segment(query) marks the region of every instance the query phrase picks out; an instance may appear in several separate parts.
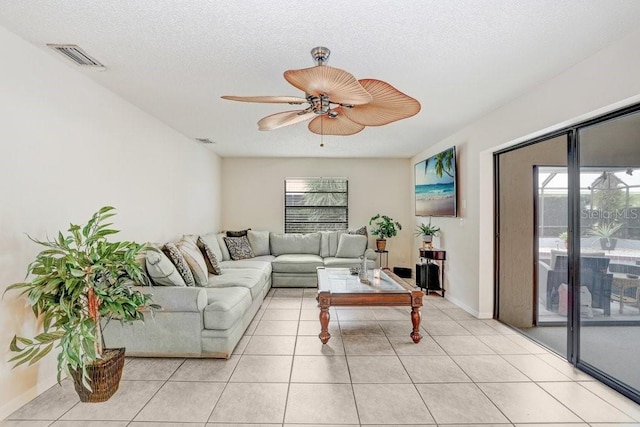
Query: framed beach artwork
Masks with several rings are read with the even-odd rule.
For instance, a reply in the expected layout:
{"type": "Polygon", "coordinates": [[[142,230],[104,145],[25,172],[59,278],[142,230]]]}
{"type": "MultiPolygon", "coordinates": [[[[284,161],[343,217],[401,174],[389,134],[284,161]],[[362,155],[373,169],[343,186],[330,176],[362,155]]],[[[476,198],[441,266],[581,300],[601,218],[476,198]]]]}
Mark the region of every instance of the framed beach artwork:
{"type": "Polygon", "coordinates": [[[453,217],[457,216],[456,202],[457,198],[456,167],[456,153],[455,146],[415,164],[415,216],[448,216],[453,217]]]}

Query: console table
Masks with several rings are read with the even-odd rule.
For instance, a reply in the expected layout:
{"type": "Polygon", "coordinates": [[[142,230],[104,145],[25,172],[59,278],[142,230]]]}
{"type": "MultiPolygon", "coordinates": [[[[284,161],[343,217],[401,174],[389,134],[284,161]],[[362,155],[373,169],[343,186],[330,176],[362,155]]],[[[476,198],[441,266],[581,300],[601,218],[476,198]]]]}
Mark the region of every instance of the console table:
{"type": "Polygon", "coordinates": [[[419,248],[420,258],[420,263],[416,265],[416,286],[418,286],[425,289],[427,294],[430,292],[441,292],[441,296],[444,297],[445,293],[444,284],[444,275],[446,255],[446,251],[441,249],[431,248],[419,248]],[[440,274],[435,276],[435,280],[429,273],[430,265],[432,270],[437,266],[440,274]]]}

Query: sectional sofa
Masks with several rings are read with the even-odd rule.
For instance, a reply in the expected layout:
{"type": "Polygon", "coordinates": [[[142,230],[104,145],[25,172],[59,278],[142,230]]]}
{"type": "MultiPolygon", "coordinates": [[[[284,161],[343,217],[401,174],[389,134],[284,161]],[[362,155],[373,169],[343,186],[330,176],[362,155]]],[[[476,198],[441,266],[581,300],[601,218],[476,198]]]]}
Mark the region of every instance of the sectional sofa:
{"type": "Polygon", "coordinates": [[[363,256],[372,267],[377,255],[372,249],[367,249],[368,238],[365,227],[352,232],[332,231],[304,234],[286,234],[263,231],[244,230],[239,232],[213,233],[200,236],[186,235],[178,242],[165,244],[161,250],[147,251],[145,266],[154,287],[140,290],[153,295],[153,302],[163,308],[145,317],[145,321],[128,324],[113,321],[104,326],[105,344],[109,347],[125,347],[128,356],[160,357],[201,357],[228,358],[254,317],[271,287],[317,287],[316,268],[321,266],[332,267],[358,267],[363,256]]]}

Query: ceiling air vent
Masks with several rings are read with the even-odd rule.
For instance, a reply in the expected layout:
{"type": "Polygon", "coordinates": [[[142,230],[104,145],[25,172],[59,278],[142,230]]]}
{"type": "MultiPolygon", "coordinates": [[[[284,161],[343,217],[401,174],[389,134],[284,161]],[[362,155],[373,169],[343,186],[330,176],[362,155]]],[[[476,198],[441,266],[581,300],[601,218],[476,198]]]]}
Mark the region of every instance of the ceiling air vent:
{"type": "Polygon", "coordinates": [[[55,50],[69,59],[79,66],[101,70],[105,70],[106,68],[103,64],[88,54],[77,45],[69,44],[47,44],[47,46],[55,50]]]}
{"type": "Polygon", "coordinates": [[[207,138],[196,138],[196,140],[204,144],[215,144],[215,142],[207,138]]]}

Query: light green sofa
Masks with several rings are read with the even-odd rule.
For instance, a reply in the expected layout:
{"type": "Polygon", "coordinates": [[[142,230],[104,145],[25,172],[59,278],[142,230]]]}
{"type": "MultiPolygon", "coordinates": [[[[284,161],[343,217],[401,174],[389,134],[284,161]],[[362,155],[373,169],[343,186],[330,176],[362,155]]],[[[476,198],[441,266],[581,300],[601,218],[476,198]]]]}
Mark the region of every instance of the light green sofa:
{"type": "Polygon", "coordinates": [[[375,263],[376,253],[361,242],[364,236],[340,232],[325,232],[305,234],[284,234],[249,230],[247,236],[256,257],[250,259],[232,260],[224,241],[225,233],[212,233],[202,236],[219,262],[220,274],[209,274],[205,286],[170,286],[177,273],[159,267],[162,254],[148,253],[146,267],[156,285],[151,288],[140,287],[141,291],[152,294],[154,303],[163,308],[145,317],[145,321],[128,324],[112,321],[104,327],[105,344],[109,347],[126,347],[127,356],[154,357],[201,357],[228,358],[239,341],[263,302],[271,287],[317,287],[316,268],[321,266],[332,267],[360,267],[361,256],[366,257],[370,266],[375,263]]]}

